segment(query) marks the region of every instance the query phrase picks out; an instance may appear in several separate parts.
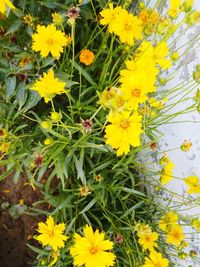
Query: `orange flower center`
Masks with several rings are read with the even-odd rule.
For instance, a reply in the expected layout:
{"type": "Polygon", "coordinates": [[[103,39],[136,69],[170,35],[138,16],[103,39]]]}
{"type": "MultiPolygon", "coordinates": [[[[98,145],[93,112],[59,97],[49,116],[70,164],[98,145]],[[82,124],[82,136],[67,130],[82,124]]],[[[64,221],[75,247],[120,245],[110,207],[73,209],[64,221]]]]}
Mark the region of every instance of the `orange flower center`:
{"type": "Polygon", "coordinates": [[[54,40],[50,38],[47,40],[47,44],[51,46],[52,44],[53,46],[54,40]]]}
{"type": "Polygon", "coordinates": [[[124,129],[125,129],[129,127],[129,122],[127,121],[123,121],[120,123],[120,127],[124,129]]]}
{"type": "Polygon", "coordinates": [[[126,23],[124,26],[125,31],[131,31],[132,27],[130,24],[126,23]]]}
{"type": "Polygon", "coordinates": [[[147,243],[148,242],[150,241],[150,237],[148,236],[145,237],[147,243]]]}
{"type": "Polygon", "coordinates": [[[50,239],[51,238],[54,236],[54,232],[52,231],[50,231],[48,235],[49,235],[50,239]]]}
{"type": "Polygon", "coordinates": [[[133,97],[139,97],[140,95],[140,90],[138,89],[133,89],[132,92],[133,97]]]}
{"type": "Polygon", "coordinates": [[[96,254],[98,250],[96,247],[92,247],[90,250],[91,255],[92,254],[96,254]]]}
{"type": "Polygon", "coordinates": [[[174,231],[173,236],[175,239],[179,239],[180,237],[180,233],[179,232],[175,232],[174,231]]]}
{"type": "Polygon", "coordinates": [[[155,262],[154,267],[160,267],[163,266],[159,263],[156,263],[155,262]]]}

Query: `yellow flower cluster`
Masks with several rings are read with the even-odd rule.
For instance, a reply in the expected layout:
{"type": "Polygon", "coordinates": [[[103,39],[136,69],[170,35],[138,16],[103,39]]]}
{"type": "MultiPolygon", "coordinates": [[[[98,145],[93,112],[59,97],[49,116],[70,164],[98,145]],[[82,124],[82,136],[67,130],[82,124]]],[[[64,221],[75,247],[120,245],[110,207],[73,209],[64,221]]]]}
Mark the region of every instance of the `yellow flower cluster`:
{"type": "Polygon", "coordinates": [[[148,225],[144,225],[139,228],[137,232],[138,239],[138,243],[142,246],[143,250],[147,250],[147,249],[151,251],[158,246],[156,242],[158,238],[158,234],[156,232],[152,232],[152,230],[148,225]]]}
{"type": "Polygon", "coordinates": [[[178,215],[172,211],[169,211],[166,215],[162,216],[160,221],[159,222],[159,228],[166,233],[166,239],[167,243],[171,244],[177,247],[179,247],[185,236],[183,233],[183,229],[182,228],[178,223],[178,215]]]}
{"type": "Polygon", "coordinates": [[[109,4],[109,7],[104,9],[100,12],[101,17],[100,22],[101,25],[105,25],[108,26],[108,32],[113,33],[118,36],[121,42],[128,45],[134,45],[135,40],[140,40],[142,37],[142,30],[143,30],[141,21],[137,17],[130,13],[125,9],[121,7],[117,7],[113,8],[113,4],[109,4]]]}
{"type": "Polygon", "coordinates": [[[174,164],[173,163],[168,157],[168,156],[164,155],[166,156],[164,156],[160,159],[160,163],[162,167],[160,179],[160,181],[162,185],[166,185],[171,179],[172,181],[173,175],[173,173],[172,172],[174,168],[174,164]]]}
{"type": "MultiPolygon", "coordinates": [[[[74,239],[74,244],[71,246],[70,251],[71,256],[74,258],[74,264],[77,266],[94,267],[109,267],[114,266],[116,256],[110,251],[113,247],[113,242],[109,240],[105,240],[105,233],[100,233],[98,229],[94,232],[91,226],[86,225],[83,230],[84,234],[83,237],[76,233],[75,232],[74,239]]],[[[49,246],[52,248],[51,257],[51,261],[49,266],[53,266],[58,259],[59,255],[59,249],[65,246],[64,242],[69,238],[63,234],[65,227],[65,223],[55,224],[54,220],[52,216],[47,218],[47,223],[39,222],[37,232],[38,230],[39,235],[34,238],[44,246],[49,246]]]]}
{"type": "Polygon", "coordinates": [[[120,88],[112,87],[108,90],[106,90],[101,94],[99,103],[105,107],[110,109],[112,111],[107,118],[111,125],[106,126],[106,143],[110,145],[115,149],[117,149],[117,155],[127,154],[130,150],[130,146],[140,146],[140,136],[142,133],[142,123],[141,125],[142,118],[137,112],[139,105],[144,103],[148,98],[149,93],[155,92],[156,88],[155,83],[159,70],[159,66],[165,69],[170,68],[170,60],[166,59],[169,51],[166,43],[164,42],[159,43],[154,48],[150,42],[144,41],[138,50],[135,57],[125,62],[126,66],[127,67],[120,72],[120,88]]]}
{"type": "Polygon", "coordinates": [[[156,242],[159,236],[158,237],[158,233],[154,232],[152,232],[152,230],[149,225],[145,225],[140,223],[136,226],[137,235],[139,239],[138,240],[139,244],[142,246],[143,250],[149,250],[150,254],[149,253],[149,257],[145,257],[145,263],[141,266],[144,267],[158,267],[156,266],[163,267],[167,267],[169,262],[166,258],[163,258],[162,254],[156,251],[155,248],[159,247],[158,246],[158,244],[156,242]]]}

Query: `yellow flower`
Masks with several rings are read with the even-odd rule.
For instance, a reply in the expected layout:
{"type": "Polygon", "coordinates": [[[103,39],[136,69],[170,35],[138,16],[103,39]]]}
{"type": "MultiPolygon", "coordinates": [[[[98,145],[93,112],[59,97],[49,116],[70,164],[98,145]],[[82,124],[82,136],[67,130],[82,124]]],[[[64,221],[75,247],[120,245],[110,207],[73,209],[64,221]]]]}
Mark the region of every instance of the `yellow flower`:
{"type": "Polygon", "coordinates": [[[145,262],[143,266],[141,267],[168,267],[169,261],[165,258],[163,258],[161,253],[159,253],[154,250],[155,251],[151,251],[149,258],[146,257],[145,260],[145,262]]]}
{"type": "Polygon", "coordinates": [[[190,151],[190,150],[192,146],[192,142],[188,140],[189,141],[185,140],[184,141],[181,145],[181,147],[180,147],[182,151],[186,152],[190,151]]]}
{"type": "Polygon", "coordinates": [[[121,90],[124,94],[124,98],[129,101],[129,106],[133,108],[131,109],[136,109],[138,108],[138,104],[144,103],[147,99],[147,93],[155,91],[155,86],[151,83],[151,79],[148,79],[148,75],[147,77],[143,72],[135,72],[127,71],[126,75],[120,80],[122,81],[121,90]]]}
{"type": "Polygon", "coordinates": [[[179,60],[180,55],[179,55],[178,51],[174,51],[170,56],[171,59],[174,63],[178,58],[179,60]]]}
{"type": "Polygon", "coordinates": [[[57,262],[58,258],[60,255],[59,251],[52,251],[51,256],[51,261],[48,266],[49,267],[51,267],[57,262]]]}
{"type": "Polygon", "coordinates": [[[53,143],[53,139],[49,138],[46,138],[44,141],[44,145],[49,145],[53,143]]]}
{"type": "Polygon", "coordinates": [[[187,194],[200,194],[200,179],[196,176],[188,176],[188,177],[184,179],[185,183],[189,186],[189,188],[187,192],[189,193],[187,194]]]}
{"type": "Polygon", "coordinates": [[[173,175],[172,171],[174,167],[174,165],[170,159],[166,155],[164,156],[160,159],[160,163],[162,166],[160,181],[161,181],[162,185],[166,185],[171,179],[172,181],[173,175]]]}
{"type": "Polygon", "coordinates": [[[94,53],[92,51],[85,49],[81,51],[80,56],[80,62],[86,65],[91,65],[93,63],[94,59],[94,53]]]}
{"type": "Polygon", "coordinates": [[[59,122],[62,118],[62,114],[59,112],[52,111],[51,114],[51,120],[54,122],[59,122]]]}
{"type": "Polygon", "coordinates": [[[34,84],[32,88],[31,86],[31,90],[33,90],[37,91],[40,95],[42,97],[44,97],[45,102],[48,103],[55,95],[65,93],[65,82],[62,82],[58,80],[58,79],[54,77],[54,72],[52,69],[47,73],[43,73],[43,77],[39,78],[34,84]]]}
{"type": "Polygon", "coordinates": [[[159,101],[156,99],[152,97],[148,99],[148,103],[149,103],[151,107],[158,109],[162,109],[163,108],[165,103],[167,100],[165,97],[163,100],[159,101]]]}
{"type": "Polygon", "coordinates": [[[10,0],[1,0],[0,3],[0,12],[4,14],[6,11],[6,6],[7,6],[11,9],[15,9],[14,5],[12,4],[10,0]]]}
{"type": "Polygon", "coordinates": [[[133,14],[126,12],[128,11],[124,9],[120,11],[113,22],[113,29],[115,34],[119,36],[121,42],[128,45],[134,45],[135,40],[138,40],[142,38],[142,30],[141,21],[135,16],[133,16],[133,14]]]}
{"type": "Polygon", "coordinates": [[[172,171],[174,167],[175,166],[170,164],[168,165],[167,165],[164,167],[163,168],[161,171],[160,181],[162,185],[166,185],[169,181],[171,181],[173,177],[173,173],[172,171]]]}
{"type": "Polygon", "coordinates": [[[191,11],[192,7],[194,3],[194,0],[185,0],[182,4],[181,8],[182,8],[183,11],[187,12],[191,11]]]}
{"type": "Polygon", "coordinates": [[[151,9],[145,9],[147,8],[143,9],[142,10],[139,14],[139,16],[138,16],[142,23],[142,25],[144,28],[144,30],[145,34],[149,35],[153,33],[156,29],[159,24],[161,19],[158,13],[155,11],[151,9]]]}
{"type": "Polygon", "coordinates": [[[54,251],[57,251],[58,248],[60,248],[64,247],[64,240],[65,242],[68,238],[67,236],[63,235],[63,233],[65,229],[65,225],[64,223],[56,224],[55,225],[54,220],[52,216],[50,216],[49,218],[48,216],[46,223],[40,222],[38,223],[38,227],[37,231],[39,232],[39,235],[34,238],[39,241],[43,246],[47,246],[47,245],[51,246],[54,251]]]}
{"type": "Polygon", "coordinates": [[[10,147],[10,143],[4,143],[0,145],[0,152],[5,153],[7,153],[8,152],[10,147]]]}
{"type": "Polygon", "coordinates": [[[144,231],[142,232],[138,232],[138,236],[139,238],[138,242],[142,247],[145,250],[150,249],[148,250],[152,250],[155,249],[153,248],[158,246],[156,242],[158,238],[158,234],[156,232],[148,231],[144,231]]]}
{"type": "Polygon", "coordinates": [[[80,190],[80,195],[85,197],[86,196],[90,194],[91,194],[90,188],[86,185],[82,185],[84,186],[81,186],[79,190],[80,190]]]}
{"type": "Polygon", "coordinates": [[[177,17],[180,12],[180,8],[182,0],[170,0],[170,7],[168,11],[169,16],[173,19],[177,17]]]}
{"type": "Polygon", "coordinates": [[[191,223],[191,226],[198,231],[200,231],[200,219],[193,219],[191,223]]]}
{"type": "Polygon", "coordinates": [[[127,154],[130,150],[130,146],[132,146],[136,147],[140,145],[140,135],[143,131],[141,122],[142,118],[143,117],[137,114],[139,113],[135,113],[131,115],[129,112],[123,112],[121,113],[111,113],[109,117],[108,115],[108,121],[112,123],[111,124],[106,126],[105,135],[106,140],[106,144],[108,144],[112,146],[112,148],[117,149],[117,156],[119,156],[123,154],[127,154]]]}
{"type": "Polygon", "coordinates": [[[166,42],[162,41],[163,42],[158,43],[156,47],[154,49],[154,59],[157,64],[161,66],[160,67],[164,69],[168,69],[171,65],[171,64],[170,60],[166,59],[166,58],[169,53],[169,51],[168,46],[166,42]]]}
{"type": "Polygon", "coordinates": [[[34,17],[33,17],[30,15],[25,15],[23,18],[25,23],[29,25],[31,27],[33,27],[34,23],[34,17]]]}
{"type": "Polygon", "coordinates": [[[43,129],[50,130],[52,129],[52,125],[51,121],[42,121],[40,124],[43,129]]]}
{"type": "Polygon", "coordinates": [[[63,21],[63,19],[60,13],[55,12],[55,13],[52,14],[53,22],[55,25],[62,25],[63,21]]]}
{"type": "Polygon", "coordinates": [[[176,225],[171,226],[166,238],[167,243],[169,243],[175,245],[177,247],[178,247],[183,239],[184,239],[185,235],[183,233],[182,227],[180,225],[176,224],[176,225]]]}
{"type": "Polygon", "coordinates": [[[113,4],[111,4],[113,3],[109,4],[108,8],[103,9],[100,13],[101,17],[100,22],[101,25],[105,25],[108,26],[108,30],[110,33],[114,32],[114,24],[113,24],[116,18],[116,17],[122,9],[123,8],[119,7],[113,8],[113,4]]]}
{"type": "Polygon", "coordinates": [[[74,265],[78,266],[93,267],[107,267],[114,266],[115,256],[112,252],[108,252],[107,250],[111,250],[113,247],[113,242],[112,242],[108,240],[104,240],[106,234],[102,233],[100,233],[98,229],[94,232],[91,226],[86,225],[84,228],[84,235],[83,237],[78,234],[73,235],[75,239],[75,243],[70,249],[70,253],[74,259],[74,265]]]}
{"type": "Polygon", "coordinates": [[[57,58],[58,59],[63,51],[63,47],[67,45],[67,39],[65,35],[62,31],[56,29],[55,24],[51,24],[47,26],[43,26],[39,25],[37,27],[37,33],[33,34],[32,38],[33,42],[32,49],[37,52],[40,51],[41,56],[43,57],[47,57],[49,53],[51,53],[53,57],[57,58]]]}
{"type": "Polygon", "coordinates": [[[175,213],[173,212],[175,211],[169,211],[166,215],[162,216],[159,222],[159,228],[164,231],[168,231],[166,230],[171,227],[173,225],[177,223],[178,219],[178,215],[175,213]]]}

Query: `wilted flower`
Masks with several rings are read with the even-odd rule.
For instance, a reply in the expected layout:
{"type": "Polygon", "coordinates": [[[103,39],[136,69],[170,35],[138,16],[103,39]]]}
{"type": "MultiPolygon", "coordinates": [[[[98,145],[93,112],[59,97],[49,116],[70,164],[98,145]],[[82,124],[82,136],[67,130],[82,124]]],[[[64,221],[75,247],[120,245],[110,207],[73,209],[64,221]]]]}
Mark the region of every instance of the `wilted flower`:
{"type": "Polygon", "coordinates": [[[81,186],[79,190],[80,190],[80,195],[86,197],[84,196],[89,196],[87,195],[91,194],[90,188],[86,185],[82,185],[84,186],[81,186]]]}
{"type": "Polygon", "coordinates": [[[41,167],[43,163],[43,156],[39,154],[35,157],[34,161],[34,165],[37,167],[41,167]]]}
{"type": "Polygon", "coordinates": [[[81,118],[81,125],[80,123],[83,133],[85,133],[86,134],[91,132],[93,123],[92,122],[90,119],[82,120],[81,118]]]}
{"type": "Polygon", "coordinates": [[[124,239],[122,235],[121,234],[117,234],[115,237],[115,242],[120,245],[123,243],[124,239]]]}
{"type": "Polygon", "coordinates": [[[80,13],[80,9],[77,7],[73,6],[69,8],[66,14],[69,19],[68,22],[72,25],[74,24],[76,19],[79,17],[80,13]]]}

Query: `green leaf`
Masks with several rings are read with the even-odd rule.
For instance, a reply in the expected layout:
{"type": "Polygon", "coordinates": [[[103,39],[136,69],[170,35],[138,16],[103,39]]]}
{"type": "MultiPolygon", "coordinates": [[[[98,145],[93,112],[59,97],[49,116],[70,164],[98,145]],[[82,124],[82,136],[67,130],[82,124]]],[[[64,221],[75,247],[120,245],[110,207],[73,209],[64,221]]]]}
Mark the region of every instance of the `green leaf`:
{"type": "Polygon", "coordinates": [[[70,62],[73,64],[74,68],[78,70],[85,79],[92,85],[97,88],[97,85],[93,80],[86,70],[83,69],[80,65],[75,62],[72,63],[72,61],[70,62]]]}
{"type": "Polygon", "coordinates": [[[126,211],[120,218],[121,219],[122,219],[126,217],[131,213],[133,213],[133,211],[134,211],[138,208],[142,206],[144,203],[144,201],[142,201],[138,203],[126,211]]]}
{"type": "Polygon", "coordinates": [[[23,11],[17,8],[16,7],[13,11],[14,14],[19,18],[24,17],[24,13],[22,12],[23,11]]]}
{"type": "Polygon", "coordinates": [[[16,20],[7,31],[5,35],[7,35],[15,32],[18,31],[21,26],[22,22],[23,21],[17,20],[16,20]]]}
{"type": "Polygon", "coordinates": [[[92,199],[94,200],[91,200],[87,206],[80,212],[79,213],[79,214],[83,214],[94,206],[96,202],[96,199],[92,199]]]}
{"type": "Polygon", "coordinates": [[[8,77],[5,82],[5,87],[6,101],[8,102],[13,95],[16,87],[16,77],[14,76],[12,77],[8,77]]]}
{"type": "Polygon", "coordinates": [[[82,183],[82,184],[86,184],[86,180],[85,175],[83,169],[83,162],[80,158],[79,161],[75,155],[74,156],[74,160],[77,172],[77,179],[80,179],[82,183]]]}
{"type": "Polygon", "coordinates": [[[27,95],[28,95],[27,91],[25,87],[25,83],[24,82],[20,82],[17,87],[16,101],[17,99],[19,106],[19,111],[25,103],[27,99],[27,95]]]}
{"type": "Polygon", "coordinates": [[[31,91],[29,94],[28,99],[24,107],[24,108],[26,111],[37,105],[38,103],[41,99],[40,95],[36,92],[35,91],[31,91]]]}
{"type": "Polygon", "coordinates": [[[38,254],[45,256],[48,256],[49,254],[49,252],[42,250],[33,246],[29,244],[27,244],[28,247],[38,254]]]}
{"type": "Polygon", "coordinates": [[[121,189],[123,191],[131,194],[138,195],[146,197],[147,196],[143,193],[133,189],[124,187],[120,187],[116,188],[116,186],[114,190],[117,190],[115,189],[120,190],[121,189]]]}

